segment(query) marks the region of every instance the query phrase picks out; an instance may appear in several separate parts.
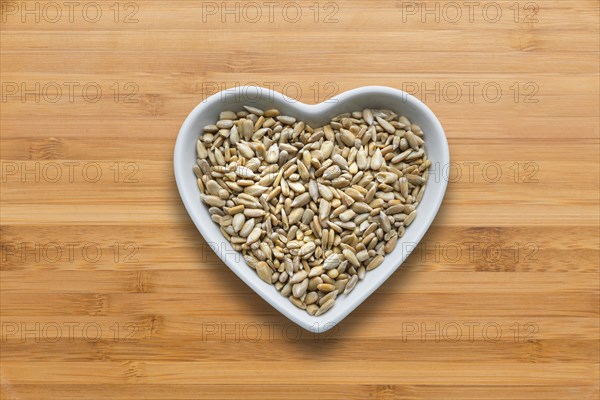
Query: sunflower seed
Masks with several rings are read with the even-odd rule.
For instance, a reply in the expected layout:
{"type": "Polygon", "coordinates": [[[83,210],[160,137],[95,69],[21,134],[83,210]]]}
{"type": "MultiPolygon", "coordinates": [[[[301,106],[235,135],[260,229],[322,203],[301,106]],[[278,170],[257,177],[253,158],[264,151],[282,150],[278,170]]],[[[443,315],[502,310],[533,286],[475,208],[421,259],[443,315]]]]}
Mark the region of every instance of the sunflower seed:
{"type": "Polygon", "coordinates": [[[344,256],[353,266],[358,267],[362,264],[360,262],[357,258],[354,252],[349,249],[344,249],[342,252],[344,256]]]}
{"type": "Polygon", "coordinates": [[[412,211],[404,221],[404,226],[409,226],[412,222],[416,216],[416,211],[412,211]]]}
{"type": "Polygon", "coordinates": [[[382,167],[383,163],[383,157],[380,149],[377,149],[371,159],[371,161],[370,165],[371,169],[376,171],[380,169],[382,167]]]}
{"type": "Polygon", "coordinates": [[[241,143],[237,143],[237,148],[240,154],[244,157],[248,159],[254,157],[254,153],[251,148],[247,145],[243,143],[239,142],[241,143]]]}
{"type": "Polygon", "coordinates": [[[396,129],[395,128],[394,126],[384,119],[378,116],[379,117],[376,117],[377,122],[381,125],[382,128],[386,130],[389,134],[394,134],[396,129]]]}
{"type": "Polygon", "coordinates": [[[321,306],[326,303],[330,300],[332,299],[334,300],[336,299],[339,292],[337,290],[333,290],[335,291],[330,292],[326,295],[319,299],[318,304],[321,306]]]}
{"type": "Polygon", "coordinates": [[[302,193],[294,199],[292,203],[291,202],[291,207],[302,207],[309,203],[311,199],[310,194],[308,193],[302,193]]]}
{"type": "Polygon", "coordinates": [[[348,294],[349,293],[353,290],[356,285],[356,284],[358,281],[358,275],[353,275],[352,277],[346,285],[344,292],[344,294],[348,294]]]}
{"type": "Polygon", "coordinates": [[[299,283],[306,279],[308,275],[308,274],[305,270],[301,270],[293,275],[290,280],[290,283],[294,284],[299,283]]]}
{"type": "Polygon", "coordinates": [[[330,299],[329,301],[324,304],[316,311],[315,316],[318,316],[323,314],[328,311],[334,306],[335,302],[335,300],[334,299],[330,299]]]}
{"type": "Polygon", "coordinates": [[[306,311],[307,311],[309,315],[314,316],[318,310],[319,309],[318,305],[314,304],[311,304],[306,307],[306,311]]]}
{"type": "Polygon", "coordinates": [[[319,293],[312,291],[308,293],[307,294],[304,301],[306,303],[304,304],[310,305],[316,303],[318,300],[318,294],[319,293]]]}
{"type": "Polygon", "coordinates": [[[293,284],[292,288],[292,292],[294,296],[298,298],[302,297],[305,293],[308,287],[308,283],[309,281],[308,279],[304,279],[303,281],[299,283],[293,284]]]}
{"type": "Polygon", "coordinates": [[[250,234],[247,239],[247,244],[251,244],[258,241],[262,235],[263,233],[262,229],[260,229],[259,227],[255,227],[250,234]]]}
{"type": "Polygon", "coordinates": [[[307,306],[305,306],[307,305],[298,298],[294,296],[290,296],[289,299],[295,306],[301,309],[305,310],[307,306]]]}
{"type": "Polygon", "coordinates": [[[226,203],[222,198],[212,195],[203,195],[202,198],[205,204],[215,207],[224,207],[226,203]]]}
{"type": "Polygon", "coordinates": [[[326,125],[314,128],[291,116],[283,115],[276,109],[263,110],[246,104],[241,112],[223,111],[214,125],[205,126],[201,137],[196,143],[196,163],[193,167],[202,201],[207,205],[211,218],[234,249],[241,252],[247,264],[255,270],[261,280],[271,284],[294,305],[312,315],[321,315],[334,306],[338,294],[351,292],[367,272],[380,266],[386,255],[392,253],[406,229],[416,218],[416,206],[422,200],[431,162],[425,153],[424,133],[419,126],[389,110],[366,109],[336,116],[326,125]]]}
{"type": "Polygon", "coordinates": [[[323,292],[327,293],[332,291],[335,290],[335,286],[332,284],[324,283],[317,285],[317,289],[323,292]]]}
{"type": "Polygon", "coordinates": [[[264,281],[268,283],[271,283],[271,276],[273,271],[271,269],[266,262],[259,262],[256,266],[256,270],[259,277],[264,281]]]}
{"type": "Polygon", "coordinates": [[[374,119],[372,111],[369,109],[364,109],[362,113],[362,115],[365,121],[368,125],[373,125],[374,119]]]}
{"type": "Polygon", "coordinates": [[[265,113],[261,110],[257,108],[249,106],[244,106],[244,107],[249,113],[254,114],[259,116],[263,116],[264,114],[265,113]]]}
{"type": "Polygon", "coordinates": [[[340,265],[341,261],[338,255],[334,253],[324,260],[323,264],[323,268],[326,270],[330,270],[336,268],[340,265]]]}
{"type": "Polygon", "coordinates": [[[276,116],[277,120],[286,125],[293,125],[296,121],[297,120],[293,117],[289,116],[276,116]]]}
{"type": "Polygon", "coordinates": [[[376,255],[371,262],[366,266],[367,271],[369,271],[376,268],[381,265],[382,261],[383,263],[384,257],[381,255],[376,255]]]}

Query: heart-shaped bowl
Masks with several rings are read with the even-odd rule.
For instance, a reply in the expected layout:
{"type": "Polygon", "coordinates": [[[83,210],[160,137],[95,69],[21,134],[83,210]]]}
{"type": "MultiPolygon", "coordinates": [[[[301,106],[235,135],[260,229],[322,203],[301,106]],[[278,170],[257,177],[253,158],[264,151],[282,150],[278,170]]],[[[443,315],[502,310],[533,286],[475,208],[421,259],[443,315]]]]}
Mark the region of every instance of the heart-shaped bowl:
{"type": "Polygon", "coordinates": [[[312,332],[324,332],[332,328],[348,315],[386,281],[406,259],[422,238],[435,218],[446,191],[447,180],[442,177],[442,171],[449,166],[449,150],[443,128],[433,112],[415,97],[397,89],[379,86],[362,87],[345,92],[320,104],[308,105],[297,101],[272,90],[251,86],[239,86],[215,94],[203,101],[188,115],[181,128],[176,142],[174,156],[174,172],[180,196],[191,218],[209,246],[234,273],[260,296],[293,322],[312,332]],[[393,252],[387,255],[379,267],[367,273],[365,279],[360,281],[350,294],[338,296],[335,306],[323,315],[313,316],[295,306],[272,286],[261,280],[255,271],[246,264],[244,259],[222,235],[217,225],[212,221],[206,206],[200,201],[200,191],[192,168],[196,161],[196,143],[206,125],[214,124],[218,120],[220,112],[227,110],[241,111],[244,104],[266,110],[273,108],[279,109],[283,115],[290,115],[314,127],[325,125],[338,114],[372,108],[389,109],[419,125],[423,129],[426,152],[432,163],[426,189],[421,201],[417,208],[417,216],[398,243],[393,252]]]}

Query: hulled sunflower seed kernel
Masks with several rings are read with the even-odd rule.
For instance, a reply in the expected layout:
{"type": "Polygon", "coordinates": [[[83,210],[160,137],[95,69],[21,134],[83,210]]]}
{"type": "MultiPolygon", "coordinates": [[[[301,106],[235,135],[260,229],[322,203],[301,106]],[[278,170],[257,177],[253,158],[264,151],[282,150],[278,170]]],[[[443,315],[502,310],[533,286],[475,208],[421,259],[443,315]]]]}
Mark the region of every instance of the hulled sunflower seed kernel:
{"type": "Polygon", "coordinates": [[[277,109],[263,109],[248,105],[239,111],[224,110],[217,121],[203,128],[203,134],[196,143],[197,160],[193,167],[202,201],[224,236],[256,272],[260,279],[270,284],[297,307],[314,316],[322,315],[333,307],[338,296],[351,294],[368,272],[380,266],[386,255],[392,253],[417,214],[416,208],[423,197],[431,164],[425,150],[426,135],[419,126],[393,111],[369,108],[335,116],[323,127],[314,127],[290,115],[284,115],[277,109]]]}

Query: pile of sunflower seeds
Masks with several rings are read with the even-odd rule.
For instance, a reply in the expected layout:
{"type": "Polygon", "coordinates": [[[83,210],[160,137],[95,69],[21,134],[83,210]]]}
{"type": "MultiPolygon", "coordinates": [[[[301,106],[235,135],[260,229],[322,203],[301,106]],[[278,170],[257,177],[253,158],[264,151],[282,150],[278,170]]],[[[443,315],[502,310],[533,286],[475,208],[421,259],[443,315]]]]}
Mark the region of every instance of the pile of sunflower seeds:
{"type": "Polygon", "coordinates": [[[219,225],[223,235],[265,282],[271,284],[296,306],[317,317],[334,307],[337,295],[350,293],[368,271],[380,266],[385,256],[393,251],[398,240],[415,218],[417,206],[423,195],[430,165],[424,148],[423,131],[405,117],[388,110],[368,109],[336,116],[325,126],[314,128],[291,116],[281,115],[275,108],[266,111],[245,105],[245,111],[223,111],[215,125],[206,126],[197,144],[197,162],[193,169],[197,177],[202,200],[209,208],[212,220],[219,225]]]}

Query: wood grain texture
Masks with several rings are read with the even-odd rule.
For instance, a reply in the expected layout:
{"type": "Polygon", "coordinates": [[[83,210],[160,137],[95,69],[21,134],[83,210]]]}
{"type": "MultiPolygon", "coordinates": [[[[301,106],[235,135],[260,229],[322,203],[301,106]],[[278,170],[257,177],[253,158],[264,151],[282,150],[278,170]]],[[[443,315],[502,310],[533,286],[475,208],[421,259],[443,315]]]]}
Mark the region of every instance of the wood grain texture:
{"type": "Polygon", "coordinates": [[[282,2],[273,9],[264,1],[244,9],[244,2],[141,1],[117,3],[105,0],[77,5],[73,12],[62,2],[60,13],[47,1],[1,2],[1,181],[0,358],[1,399],[243,399],[430,399],[597,399],[599,392],[599,165],[599,5],[597,0],[482,1],[473,9],[461,2],[433,1],[414,2],[390,1],[282,2]],[[435,176],[450,179],[446,199],[431,230],[398,272],[350,316],[330,332],[320,336],[300,330],[264,302],[226,268],[194,228],[180,201],[172,172],[173,144],[183,119],[196,104],[217,90],[244,84],[266,85],[307,103],[320,102],[349,89],[365,85],[385,85],[405,89],[425,101],[439,117],[448,135],[453,166],[435,176]]]}

